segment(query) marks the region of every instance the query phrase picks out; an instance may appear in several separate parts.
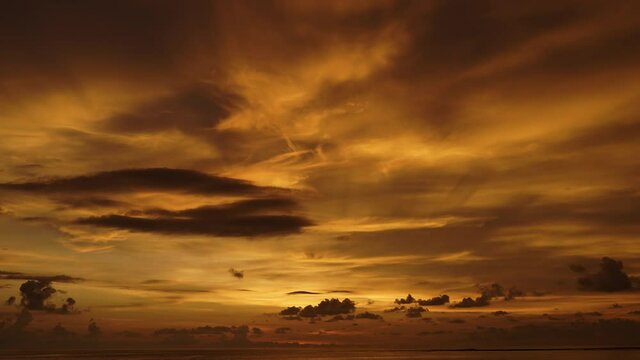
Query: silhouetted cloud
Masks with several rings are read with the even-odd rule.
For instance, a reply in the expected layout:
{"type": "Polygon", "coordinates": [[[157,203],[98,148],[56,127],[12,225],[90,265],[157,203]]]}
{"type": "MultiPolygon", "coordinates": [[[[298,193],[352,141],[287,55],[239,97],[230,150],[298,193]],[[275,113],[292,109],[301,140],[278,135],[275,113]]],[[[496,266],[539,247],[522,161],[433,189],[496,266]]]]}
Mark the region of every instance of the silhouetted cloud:
{"type": "Polygon", "coordinates": [[[383,320],[383,318],[381,315],[373,313],[366,311],[368,312],[359,313],[355,315],[355,318],[358,319],[362,319],[379,320],[383,320]]]}
{"type": "Polygon", "coordinates": [[[315,292],[309,291],[299,290],[301,291],[294,291],[286,293],[286,295],[307,295],[320,294],[319,292],[315,292]]]}
{"type": "Polygon", "coordinates": [[[303,308],[299,307],[292,306],[286,308],[281,311],[280,312],[279,314],[283,316],[291,316],[298,315],[302,309],[303,308]]]}
{"type": "Polygon", "coordinates": [[[355,303],[349,299],[346,298],[341,301],[335,297],[331,299],[325,299],[315,306],[311,305],[308,305],[302,308],[298,307],[289,307],[281,311],[279,315],[288,316],[296,315],[304,318],[313,318],[317,316],[336,315],[347,314],[355,312],[356,308],[355,303]]]}
{"type": "Polygon", "coordinates": [[[0,189],[48,193],[114,193],[144,191],[171,191],[205,195],[226,194],[254,194],[262,192],[268,189],[256,186],[246,181],[225,177],[216,176],[193,170],[164,168],[145,168],[143,169],[128,169],[100,172],[93,174],[73,177],[18,183],[0,183],[0,189]]]}
{"type": "Polygon", "coordinates": [[[490,298],[488,298],[484,296],[474,298],[468,297],[463,298],[461,301],[450,306],[450,307],[455,308],[462,308],[479,307],[488,306],[490,303],[490,298]]]}
{"type": "Polygon", "coordinates": [[[434,297],[430,299],[418,299],[414,298],[411,294],[408,294],[406,298],[395,299],[394,303],[400,305],[411,304],[416,303],[421,306],[434,306],[443,305],[450,302],[449,295],[442,295],[434,297]]]}
{"type": "Polygon", "coordinates": [[[478,286],[481,295],[475,298],[469,297],[465,297],[459,302],[455,303],[450,306],[452,308],[460,308],[481,307],[488,306],[493,298],[502,297],[507,301],[515,299],[516,297],[525,296],[524,292],[514,287],[509,288],[506,292],[503,286],[497,283],[494,283],[487,286],[478,286]]]}
{"type": "Polygon", "coordinates": [[[39,280],[30,280],[20,285],[20,291],[22,298],[21,305],[30,310],[46,310],[55,308],[55,305],[49,305],[45,303],[52,295],[56,293],[56,289],[52,287],[50,282],[39,280]]]}
{"type": "Polygon", "coordinates": [[[176,211],[157,209],[147,211],[140,216],[111,215],[83,218],[76,220],[76,224],[101,226],[135,231],[171,234],[198,234],[214,236],[262,236],[285,235],[299,232],[305,227],[313,225],[311,221],[301,216],[287,215],[297,204],[291,199],[275,198],[245,200],[217,206],[204,206],[196,208],[176,211]]]}
{"type": "Polygon", "coordinates": [[[415,302],[417,300],[410,294],[408,294],[406,298],[395,299],[394,303],[401,305],[402,304],[411,304],[415,302]]]}
{"type": "Polygon", "coordinates": [[[434,297],[430,299],[422,300],[418,300],[418,304],[421,306],[435,306],[442,305],[446,304],[450,302],[450,300],[449,296],[445,294],[446,295],[442,295],[434,297]]]}
{"type": "Polygon", "coordinates": [[[230,267],[229,272],[233,277],[235,277],[239,279],[243,279],[244,277],[244,271],[237,270],[233,268],[231,268],[230,267]]]}
{"type": "Polygon", "coordinates": [[[598,272],[591,274],[586,274],[577,280],[579,288],[586,291],[596,291],[611,292],[628,290],[632,289],[632,279],[623,270],[623,265],[622,261],[618,261],[607,257],[603,257],[600,264],[600,268],[598,272]]]}
{"type": "Polygon", "coordinates": [[[426,309],[420,306],[415,306],[417,307],[413,307],[407,308],[405,316],[409,318],[418,318],[422,317],[422,313],[427,311],[426,309]]]}
{"type": "Polygon", "coordinates": [[[13,280],[38,280],[44,282],[74,283],[80,281],[85,280],[78,277],[74,277],[66,275],[39,275],[27,274],[18,272],[0,271],[0,279],[13,280]]]}

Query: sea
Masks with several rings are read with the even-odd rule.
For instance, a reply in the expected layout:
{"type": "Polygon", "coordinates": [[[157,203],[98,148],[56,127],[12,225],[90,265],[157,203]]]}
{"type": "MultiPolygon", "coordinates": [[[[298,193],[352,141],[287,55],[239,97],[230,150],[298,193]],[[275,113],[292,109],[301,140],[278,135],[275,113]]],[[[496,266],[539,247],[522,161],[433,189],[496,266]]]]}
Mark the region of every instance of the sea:
{"type": "Polygon", "coordinates": [[[415,360],[539,360],[640,360],[640,349],[631,349],[569,350],[503,350],[481,351],[477,350],[449,351],[401,350],[367,350],[323,349],[243,349],[233,350],[229,349],[207,350],[130,350],[47,352],[0,352],[0,359],[36,359],[59,360],[75,359],[92,360],[104,359],[135,360],[150,360],[154,359],[171,360],[185,359],[190,360],[204,360],[208,359],[217,360],[227,359],[232,360],[335,360],[358,359],[415,360]]]}

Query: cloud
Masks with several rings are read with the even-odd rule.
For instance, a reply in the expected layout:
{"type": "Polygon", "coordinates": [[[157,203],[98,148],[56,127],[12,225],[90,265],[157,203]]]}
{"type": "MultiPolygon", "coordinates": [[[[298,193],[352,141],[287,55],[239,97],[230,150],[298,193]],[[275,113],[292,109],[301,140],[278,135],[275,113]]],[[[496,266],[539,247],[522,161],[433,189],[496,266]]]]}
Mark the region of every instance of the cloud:
{"type": "Polygon", "coordinates": [[[394,303],[399,304],[411,304],[415,302],[417,300],[410,294],[408,294],[406,298],[395,299],[394,303]]]}
{"type": "Polygon", "coordinates": [[[13,280],[36,280],[44,282],[74,283],[84,280],[82,278],[65,275],[35,275],[22,273],[18,272],[0,271],[0,279],[13,280]]]}
{"type": "Polygon", "coordinates": [[[607,257],[603,257],[600,264],[600,268],[598,272],[585,275],[577,279],[579,289],[586,291],[595,291],[610,292],[630,290],[632,289],[632,279],[623,270],[623,265],[622,261],[618,261],[607,257]]]}
{"type": "Polygon", "coordinates": [[[292,199],[273,198],[269,199],[257,199],[245,200],[217,206],[205,206],[189,209],[176,211],[156,209],[143,212],[142,216],[110,215],[81,218],[76,220],[75,224],[90,225],[136,231],[169,234],[197,234],[213,236],[249,237],[283,235],[298,233],[305,227],[313,225],[311,221],[301,216],[276,213],[290,210],[296,204],[292,199]]]}
{"type": "Polygon", "coordinates": [[[193,170],[164,168],[146,168],[144,169],[126,169],[100,172],[88,175],[18,183],[0,183],[0,189],[53,194],[60,193],[69,193],[73,194],[86,193],[96,193],[107,194],[111,193],[152,192],[158,191],[173,192],[179,192],[204,195],[216,195],[221,194],[236,195],[261,193],[269,189],[256,186],[246,181],[225,177],[216,176],[193,170]]]}
{"type": "Polygon", "coordinates": [[[59,291],[51,286],[51,281],[39,279],[37,280],[29,280],[23,283],[19,288],[21,297],[20,305],[25,309],[39,311],[43,311],[61,314],[70,314],[75,313],[74,307],[76,303],[75,299],[68,297],[58,309],[55,304],[49,302],[51,297],[59,291]]]}
{"type": "Polygon", "coordinates": [[[349,314],[355,312],[356,308],[355,303],[349,299],[346,298],[341,301],[335,297],[331,299],[324,299],[317,306],[309,305],[301,308],[299,307],[289,307],[281,311],[279,315],[288,316],[292,316],[296,315],[305,318],[313,318],[319,316],[349,314]]]}
{"type": "Polygon", "coordinates": [[[291,316],[298,315],[302,309],[303,308],[299,307],[292,306],[286,308],[281,311],[280,312],[279,314],[283,316],[291,316]]]}
{"type": "Polygon", "coordinates": [[[462,308],[479,307],[488,306],[490,303],[490,299],[483,296],[481,296],[474,299],[470,297],[466,297],[461,300],[461,301],[450,306],[450,307],[455,308],[462,308]]]}
{"type": "Polygon", "coordinates": [[[244,277],[244,271],[237,270],[233,268],[231,268],[230,267],[229,272],[233,277],[240,279],[243,279],[244,277]]]}
{"type": "Polygon", "coordinates": [[[405,316],[408,318],[418,318],[422,317],[422,313],[427,311],[429,311],[424,308],[420,306],[415,306],[417,307],[413,307],[407,308],[405,316]]]}
{"type": "Polygon", "coordinates": [[[444,294],[446,295],[442,295],[434,297],[430,299],[422,300],[418,300],[418,304],[421,306],[434,306],[443,305],[449,303],[450,299],[448,295],[444,294]]]}
{"type": "Polygon", "coordinates": [[[244,101],[240,95],[220,89],[203,83],[194,85],[188,88],[176,91],[172,95],[142,104],[125,112],[114,115],[105,120],[103,125],[106,130],[119,133],[146,133],[176,129],[188,134],[203,135],[213,131],[220,122],[228,117],[241,106],[244,101]]]}
{"type": "Polygon", "coordinates": [[[368,312],[359,313],[355,315],[355,318],[358,319],[380,320],[383,320],[383,317],[381,315],[373,313],[366,311],[368,312]]]}
{"type": "Polygon", "coordinates": [[[47,310],[52,309],[51,305],[45,303],[52,295],[56,293],[56,289],[52,287],[50,282],[39,280],[29,280],[20,286],[20,291],[22,298],[21,305],[30,310],[47,310]]]}
{"type": "Polygon", "coordinates": [[[410,304],[416,303],[421,306],[434,306],[443,305],[450,302],[449,295],[442,295],[434,297],[430,299],[422,300],[424,299],[418,299],[414,298],[411,294],[408,294],[406,298],[395,299],[394,303],[399,305],[410,304]]]}
{"type": "Polygon", "coordinates": [[[309,291],[299,290],[301,291],[294,291],[286,293],[286,295],[311,295],[320,294],[319,292],[315,292],[309,291]]]}

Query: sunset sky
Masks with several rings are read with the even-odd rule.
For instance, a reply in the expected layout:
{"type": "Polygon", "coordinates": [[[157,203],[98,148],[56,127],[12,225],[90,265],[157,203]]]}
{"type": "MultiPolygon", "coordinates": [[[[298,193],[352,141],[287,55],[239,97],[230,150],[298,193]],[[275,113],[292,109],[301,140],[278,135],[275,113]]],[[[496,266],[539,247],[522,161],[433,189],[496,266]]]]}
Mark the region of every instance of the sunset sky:
{"type": "Polygon", "coordinates": [[[640,1],[317,1],[303,0],[281,1],[6,1],[0,2],[0,343],[20,346],[146,346],[150,344],[202,346],[256,346],[284,343],[414,347],[640,345],[640,126],[640,1]]]}

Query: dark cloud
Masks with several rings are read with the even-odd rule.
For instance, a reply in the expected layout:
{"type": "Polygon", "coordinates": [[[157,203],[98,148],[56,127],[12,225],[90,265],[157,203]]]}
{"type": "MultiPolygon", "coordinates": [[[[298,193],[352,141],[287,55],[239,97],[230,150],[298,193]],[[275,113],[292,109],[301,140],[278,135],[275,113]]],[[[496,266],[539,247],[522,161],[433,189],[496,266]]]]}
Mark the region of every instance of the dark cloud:
{"type": "Polygon", "coordinates": [[[240,279],[243,279],[244,277],[244,271],[237,270],[233,268],[231,268],[230,267],[229,272],[233,277],[240,279]]]}
{"type": "Polygon", "coordinates": [[[309,291],[299,290],[301,291],[294,291],[286,293],[286,295],[311,295],[320,294],[319,292],[315,292],[309,291]]]}
{"type": "Polygon", "coordinates": [[[22,273],[18,272],[0,271],[0,279],[13,280],[36,280],[44,282],[74,283],[80,281],[85,279],[64,275],[35,275],[22,273]]]}
{"type": "Polygon", "coordinates": [[[424,308],[420,306],[415,306],[417,307],[413,307],[407,308],[405,316],[409,318],[418,318],[422,317],[422,313],[427,311],[429,311],[424,308]]]}
{"type": "Polygon", "coordinates": [[[74,307],[76,303],[75,299],[74,299],[70,297],[66,299],[64,303],[61,307],[60,310],[61,313],[71,313],[74,311],[74,307]]]}
{"type": "Polygon", "coordinates": [[[355,318],[358,319],[380,320],[383,320],[383,317],[381,315],[373,313],[366,311],[368,312],[359,313],[355,315],[355,318]]]}
{"type": "Polygon", "coordinates": [[[140,216],[110,215],[77,219],[77,224],[116,228],[134,231],[170,234],[198,234],[214,236],[268,236],[298,233],[305,227],[313,225],[312,221],[300,216],[285,214],[297,204],[291,199],[274,198],[270,199],[251,199],[218,206],[204,206],[196,208],[176,211],[157,209],[147,211],[140,216]]]}
{"type": "Polygon", "coordinates": [[[11,296],[5,301],[5,305],[10,306],[14,305],[16,300],[16,298],[15,296],[11,296]]]}
{"type": "Polygon", "coordinates": [[[512,300],[518,297],[521,297],[526,296],[526,292],[522,291],[515,287],[508,288],[504,296],[504,300],[508,300],[506,301],[512,300]]]}
{"type": "Polygon", "coordinates": [[[450,302],[449,295],[442,295],[434,297],[430,299],[418,299],[414,298],[411,294],[408,294],[406,298],[395,299],[394,303],[399,305],[410,304],[416,303],[421,306],[434,306],[443,305],[450,302]]]}
{"type": "Polygon", "coordinates": [[[225,91],[207,84],[198,84],[189,88],[177,91],[171,96],[155,100],[141,105],[124,113],[117,114],[105,120],[104,125],[107,130],[120,133],[140,133],[161,131],[175,129],[188,134],[202,135],[212,131],[218,123],[231,115],[244,101],[239,95],[225,91]]]}
{"type": "Polygon", "coordinates": [[[26,309],[40,311],[44,311],[61,314],[70,314],[75,313],[74,307],[77,302],[69,296],[59,308],[54,304],[49,301],[53,295],[59,292],[64,293],[63,291],[59,291],[52,287],[51,281],[45,280],[28,280],[20,286],[19,291],[20,289],[21,300],[20,305],[26,309]]]}
{"type": "Polygon", "coordinates": [[[20,286],[20,291],[22,298],[21,305],[30,310],[47,310],[54,309],[55,305],[46,304],[47,300],[56,293],[57,290],[52,287],[50,282],[39,280],[29,280],[20,286]]]}
{"type": "Polygon", "coordinates": [[[395,299],[394,303],[401,305],[402,304],[411,304],[415,302],[417,300],[410,294],[408,294],[406,298],[395,299]]]}
{"type": "Polygon", "coordinates": [[[496,311],[492,313],[495,316],[504,316],[509,314],[509,313],[505,311],[499,310],[500,311],[496,311]]]}
{"type": "Polygon", "coordinates": [[[525,296],[525,293],[515,287],[511,287],[505,291],[504,287],[498,283],[494,283],[487,286],[478,286],[478,290],[480,291],[481,295],[475,298],[469,297],[464,297],[461,301],[450,306],[452,308],[460,308],[481,307],[488,306],[492,299],[500,297],[507,301],[515,299],[517,297],[525,296]]]}
{"type": "Polygon", "coordinates": [[[292,316],[296,315],[305,318],[313,318],[319,316],[336,315],[349,314],[355,312],[356,308],[355,303],[349,299],[346,298],[341,301],[335,297],[331,299],[325,299],[315,306],[309,305],[301,308],[299,307],[289,307],[281,311],[279,315],[288,316],[292,316]]]}
{"type": "Polygon", "coordinates": [[[632,279],[623,270],[623,265],[622,261],[618,261],[607,257],[603,257],[600,264],[600,268],[598,272],[591,274],[587,274],[577,279],[579,289],[587,291],[595,291],[610,292],[630,290],[632,289],[632,279]]]}
{"type": "Polygon", "coordinates": [[[279,314],[283,316],[294,316],[299,314],[302,309],[303,308],[299,307],[292,306],[286,308],[281,311],[280,312],[279,314]]]}
{"type": "Polygon", "coordinates": [[[446,304],[450,302],[450,300],[449,296],[445,294],[446,295],[442,295],[434,297],[430,299],[422,300],[418,300],[418,304],[421,306],[435,306],[442,305],[446,304]]]}
{"type": "Polygon", "coordinates": [[[483,286],[479,287],[480,293],[481,291],[481,296],[475,298],[467,297],[464,298],[459,302],[452,305],[449,307],[456,308],[462,308],[479,307],[488,306],[493,298],[496,297],[504,296],[504,290],[502,286],[494,283],[489,286],[483,286]]]}
{"type": "Polygon", "coordinates": [[[12,183],[0,183],[0,189],[24,191],[28,192],[57,193],[124,193],[140,191],[169,191],[207,195],[227,194],[231,195],[254,194],[263,192],[267,189],[256,186],[246,181],[231,178],[216,176],[193,170],[162,168],[148,168],[144,169],[127,169],[101,172],[89,175],[41,180],[32,182],[12,183]]]}

